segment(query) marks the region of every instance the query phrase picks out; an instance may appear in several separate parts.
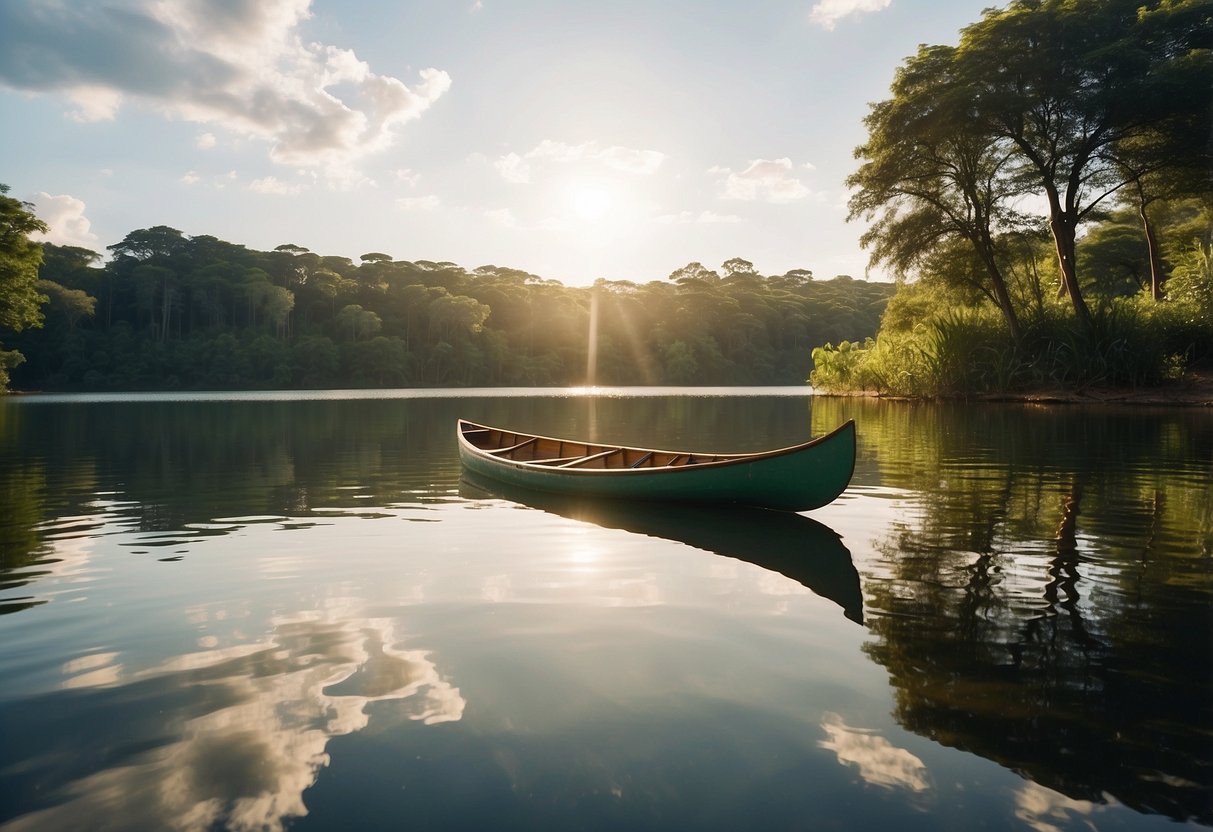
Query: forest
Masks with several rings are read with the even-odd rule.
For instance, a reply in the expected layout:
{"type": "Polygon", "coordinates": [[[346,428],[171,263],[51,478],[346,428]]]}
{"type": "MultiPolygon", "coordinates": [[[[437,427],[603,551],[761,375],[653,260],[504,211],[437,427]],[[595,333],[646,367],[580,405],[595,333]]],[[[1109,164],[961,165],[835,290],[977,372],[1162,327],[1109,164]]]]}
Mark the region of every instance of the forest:
{"type": "MultiPolygon", "coordinates": [[[[0,327],[14,390],[153,390],[435,386],[670,385],[803,384],[810,370],[812,346],[873,335],[893,285],[840,277],[819,281],[806,269],[765,277],[743,258],[728,259],[717,271],[693,262],[663,280],[644,283],[599,280],[592,286],[571,286],[512,268],[488,265],[468,270],[451,262],[399,261],[379,251],[363,254],[359,260],[317,254],[291,243],[261,252],[209,236],[188,236],[173,228],[158,226],[131,232],[109,250],[109,259],[87,249],[26,242],[24,326],[14,327],[15,278],[0,276],[0,291],[9,291],[8,331],[0,327]],[[591,371],[590,340],[597,346],[591,371]]],[[[30,212],[15,200],[7,197],[6,216],[30,212]]],[[[39,222],[32,216],[23,220],[34,231],[39,222]]]]}

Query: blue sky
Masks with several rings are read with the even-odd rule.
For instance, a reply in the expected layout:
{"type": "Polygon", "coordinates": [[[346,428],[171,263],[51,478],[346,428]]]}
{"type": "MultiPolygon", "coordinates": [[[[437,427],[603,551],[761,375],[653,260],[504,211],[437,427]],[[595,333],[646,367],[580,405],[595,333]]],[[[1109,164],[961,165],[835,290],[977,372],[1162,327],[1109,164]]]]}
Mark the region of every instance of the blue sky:
{"type": "Polygon", "coordinates": [[[959,28],[977,19],[987,0],[759,0],[755,2],[557,2],[553,0],[61,0],[0,0],[0,179],[52,226],[50,240],[103,251],[133,230],[160,224],[265,250],[287,242],[351,259],[375,250],[403,260],[449,260],[469,268],[487,264],[516,267],[574,286],[599,278],[648,282],[694,260],[714,268],[729,257],[745,257],[766,275],[807,267],[820,278],[865,272],[860,223],[846,223],[844,178],[853,170],[868,102],[885,97],[895,69],[921,43],[955,43],[959,28]]]}

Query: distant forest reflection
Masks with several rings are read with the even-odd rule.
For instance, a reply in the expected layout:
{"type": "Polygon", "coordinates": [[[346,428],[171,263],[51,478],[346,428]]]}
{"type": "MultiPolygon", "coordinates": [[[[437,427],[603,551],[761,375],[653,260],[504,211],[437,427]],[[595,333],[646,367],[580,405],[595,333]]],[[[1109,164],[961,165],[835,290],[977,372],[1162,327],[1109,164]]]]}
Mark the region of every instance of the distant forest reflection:
{"type": "Polygon", "coordinates": [[[873,639],[866,652],[889,671],[896,692],[896,717],[905,727],[946,745],[982,755],[1070,797],[1100,802],[1108,795],[1139,811],[1213,823],[1213,518],[1213,421],[1202,411],[1098,411],[1006,406],[888,405],[820,400],[814,402],[815,431],[850,415],[858,419],[861,446],[883,485],[908,492],[907,510],[873,540],[872,561],[859,564],[873,639]]]}
{"type": "Polygon", "coordinates": [[[917,404],[785,396],[696,398],[673,396],[606,399],[504,396],[484,399],[391,399],[364,401],[135,401],[105,404],[7,402],[0,410],[0,612],[17,613],[41,602],[37,582],[57,568],[54,541],[121,529],[131,534],[133,554],[172,560],[181,544],[268,519],[303,527],[332,511],[375,518],[388,510],[480,498],[462,489],[452,433],[460,415],[560,435],[596,434],[630,444],[711,444],[726,451],[783,445],[856,418],[860,453],[853,487],[841,503],[811,515],[761,524],[758,549],[744,540],[756,521],[747,514],[605,512],[545,503],[538,508],[605,526],[672,540],[779,571],[838,604],[872,633],[864,650],[889,673],[899,723],[941,744],[982,756],[1075,800],[1116,801],[1141,812],[1213,824],[1213,420],[1200,410],[1046,408],[1012,405],[917,404]],[[817,555],[830,563],[796,564],[817,555]]]}

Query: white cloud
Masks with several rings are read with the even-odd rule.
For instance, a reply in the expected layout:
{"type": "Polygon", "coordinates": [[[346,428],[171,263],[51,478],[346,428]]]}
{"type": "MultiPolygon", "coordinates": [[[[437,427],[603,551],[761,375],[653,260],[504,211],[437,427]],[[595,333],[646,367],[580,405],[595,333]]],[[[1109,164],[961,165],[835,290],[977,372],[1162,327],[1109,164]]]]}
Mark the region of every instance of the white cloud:
{"type": "Polygon", "coordinates": [[[191,170],[182,175],[180,181],[186,185],[193,185],[198,183],[201,178],[196,171],[191,170]]]}
{"type": "Polygon", "coordinates": [[[810,20],[828,30],[833,30],[837,22],[845,17],[884,10],[891,4],[891,0],[819,0],[810,11],[810,20]]]}
{"type": "Polygon", "coordinates": [[[522,156],[512,152],[498,158],[493,164],[506,181],[517,183],[526,183],[530,181],[533,163],[541,164],[550,163],[563,164],[581,162],[589,162],[616,171],[638,175],[651,175],[658,170],[666,158],[666,154],[653,150],[630,148],[617,145],[602,147],[597,141],[590,141],[575,145],[546,139],[522,156]]]}
{"type": "Polygon", "coordinates": [[[97,235],[91,232],[91,222],[84,214],[86,206],[82,200],[66,194],[53,196],[44,192],[39,192],[28,200],[34,205],[34,212],[48,227],[48,232],[31,234],[31,239],[50,242],[58,245],[75,246],[94,249],[99,241],[97,235]]]}
{"type": "Polygon", "coordinates": [[[434,195],[428,195],[417,197],[405,197],[396,199],[396,204],[404,210],[411,211],[431,212],[436,210],[440,204],[440,200],[438,196],[434,195]]]}
{"type": "Polygon", "coordinates": [[[82,120],[112,119],[127,97],[172,117],[216,126],[269,143],[271,159],[284,164],[344,171],[365,155],[391,145],[399,126],[416,118],[448,90],[451,77],[436,68],[423,69],[412,88],[395,77],[376,74],[350,50],[301,40],[300,24],[310,16],[310,0],[125,0],[121,2],[80,1],[69,4],[0,3],[0,31],[5,32],[5,48],[0,51],[0,85],[27,91],[64,94],[77,106],[71,117],[82,120]]]}
{"type": "Polygon", "coordinates": [[[720,166],[711,167],[706,173],[721,177],[721,194],[723,198],[749,201],[758,200],[775,203],[786,203],[808,197],[811,192],[796,175],[792,161],[786,157],[773,160],[760,159],[750,161],[747,167],[739,173],[720,166]]]}
{"type": "Polygon", "coordinates": [[[199,149],[210,149],[216,146],[217,140],[214,134],[209,132],[203,132],[196,137],[195,146],[199,149]]]}
{"type": "Polygon", "coordinates": [[[518,224],[517,219],[508,208],[486,210],[483,215],[493,223],[508,228],[515,228],[518,224]]]}
{"type": "Polygon", "coordinates": [[[399,181],[404,183],[410,187],[414,187],[420,179],[420,175],[410,169],[405,168],[394,171],[394,177],[399,181]]]}
{"type": "Polygon", "coordinates": [[[268,176],[251,181],[249,185],[249,190],[262,194],[293,195],[300,193],[303,189],[303,185],[285,183],[272,176],[268,176]]]}
{"type": "Polygon", "coordinates": [[[113,120],[121,102],[121,95],[118,91],[99,85],[83,85],[66,89],[65,93],[70,101],[75,104],[77,109],[67,114],[70,119],[82,123],[113,120]]]}
{"type": "Polygon", "coordinates": [[[676,214],[667,214],[656,217],[655,221],[662,224],[730,224],[742,222],[742,218],[736,215],[724,215],[705,210],[698,213],[687,211],[683,211],[676,214]]]}
{"type": "Polygon", "coordinates": [[[616,145],[601,149],[593,142],[571,147],[561,144],[544,142],[540,147],[549,144],[555,145],[554,150],[558,153],[572,153],[575,159],[586,158],[599,162],[612,169],[642,175],[650,175],[656,172],[666,157],[663,153],[654,150],[634,149],[616,145]]]}
{"type": "Polygon", "coordinates": [[[696,222],[710,224],[727,224],[738,223],[742,221],[740,216],[729,214],[723,215],[710,211],[701,211],[696,222]]]}
{"type": "Polygon", "coordinates": [[[530,165],[515,153],[510,153],[494,161],[494,166],[503,178],[508,182],[519,184],[530,182],[530,165]]]}

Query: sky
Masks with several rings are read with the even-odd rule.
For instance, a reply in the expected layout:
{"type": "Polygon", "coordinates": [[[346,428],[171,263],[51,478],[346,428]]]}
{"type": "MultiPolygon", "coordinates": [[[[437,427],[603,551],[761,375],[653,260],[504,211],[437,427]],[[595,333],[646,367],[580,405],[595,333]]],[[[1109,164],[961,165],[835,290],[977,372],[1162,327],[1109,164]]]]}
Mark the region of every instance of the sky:
{"type": "Polygon", "coordinates": [[[896,68],[923,43],[952,43],[991,0],[542,0],[0,0],[0,179],[50,226],[46,240],[101,252],[137,229],[167,224],[189,236],[208,235],[263,251],[286,243],[355,260],[372,251],[400,259],[508,266],[576,286],[607,280],[657,281],[694,260],[714,269],[733,256],[748,259],[762,275],[809,268],[819,278],[868,274],[862,221],[847,222],[847,188],[869,103],[886,98],[896,68]]]}

